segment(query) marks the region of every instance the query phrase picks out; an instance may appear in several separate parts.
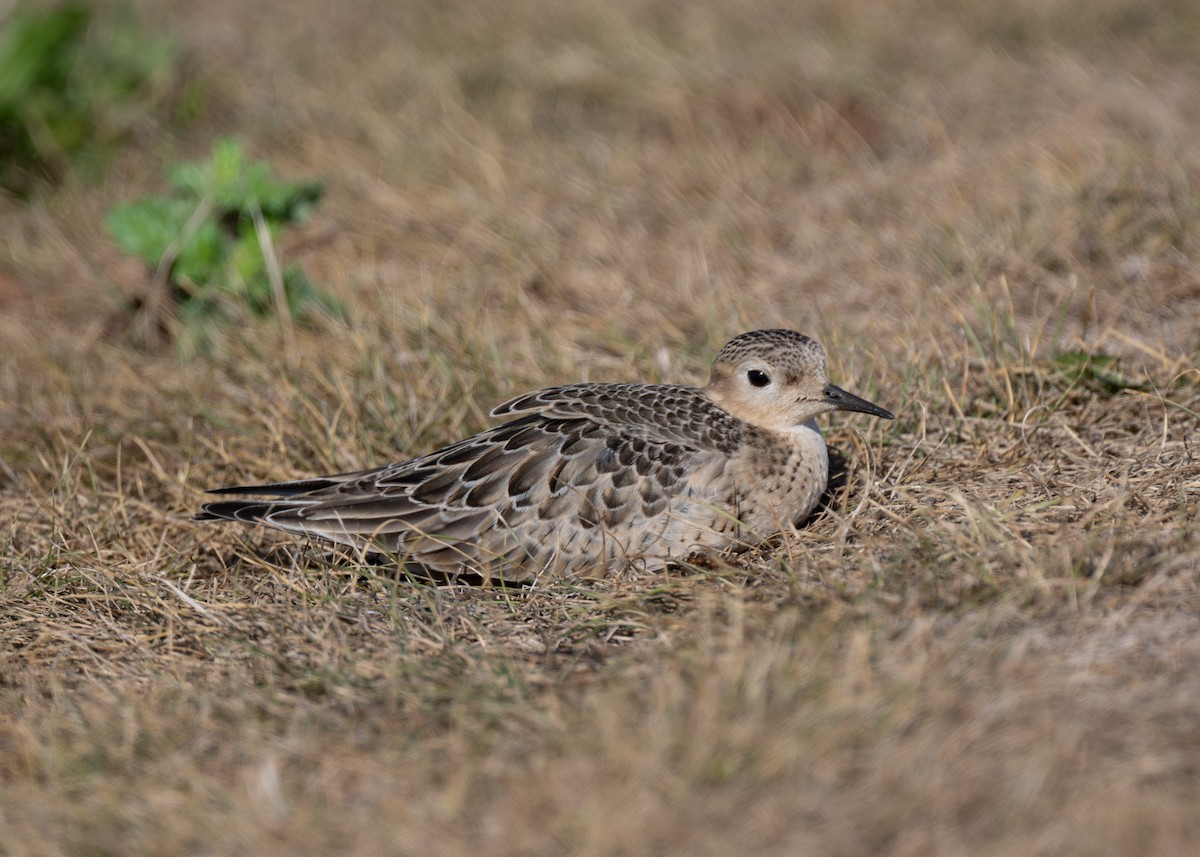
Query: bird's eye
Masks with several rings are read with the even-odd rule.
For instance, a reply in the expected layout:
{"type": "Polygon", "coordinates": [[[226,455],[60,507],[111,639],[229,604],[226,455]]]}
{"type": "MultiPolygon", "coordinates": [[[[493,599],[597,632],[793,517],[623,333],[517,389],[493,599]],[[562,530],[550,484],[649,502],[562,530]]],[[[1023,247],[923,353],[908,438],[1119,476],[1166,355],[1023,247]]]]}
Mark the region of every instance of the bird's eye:
{"type": "Polygon", "coordinates": [[[751,385],[755,387],[762,388],[768,386],[771,382],[770,377],[763,371],[756,369],[748,370],[747,378],[751,385]]]}

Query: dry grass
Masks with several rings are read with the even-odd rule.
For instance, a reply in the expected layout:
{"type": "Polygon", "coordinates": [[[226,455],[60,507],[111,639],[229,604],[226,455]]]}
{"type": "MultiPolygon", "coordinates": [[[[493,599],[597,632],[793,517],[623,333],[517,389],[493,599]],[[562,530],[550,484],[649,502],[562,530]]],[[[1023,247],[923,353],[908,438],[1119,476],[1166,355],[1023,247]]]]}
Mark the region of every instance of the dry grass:
{"type": "Polygon", "coordinates": [[[72,187],[33,211],[0,201],[0,851],[8,853],[685,854],[1019,854],[1194,853],[1200,846],[1200,539],[1200,146],[1200,15],[1186,2],[661,2],[446,4],[144,4],[211,75],[214,106],[186,140],[150,128],[101,185],[72,187]],[[766,324],[796,327],[825,341],[836,381],[898,412],[894,425],[836,416],[828,434],[848,473],[815,522],[739,565],[599,583],[558,582],[518,591],[420,585],[269,534],[190,525],[203,486],[356,467],[417,453],[480,428],[491,405],[519,390],[578,378],[702,380],[714,348],[735,332],[766,324]],[[245,321],[200,362],[132,351],[102,338],[102,315],[143,276],[104,241],[105,208],[157,186],[164,165],[233,130],[288,176],[324,175],[331,190],[318,219],[279,249],[350,305],[353,319],[286,337],[271,324],[245,321]],[[1060,356],[1071,351],[1120,357],[1115,380],[1060,356]]]}

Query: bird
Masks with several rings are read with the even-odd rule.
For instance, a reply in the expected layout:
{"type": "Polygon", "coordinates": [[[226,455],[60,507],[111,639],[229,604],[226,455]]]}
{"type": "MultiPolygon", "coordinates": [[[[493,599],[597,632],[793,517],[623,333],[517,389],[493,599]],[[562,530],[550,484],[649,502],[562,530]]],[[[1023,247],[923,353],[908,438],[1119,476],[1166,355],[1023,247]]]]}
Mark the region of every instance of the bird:
{"type": "Polygon", "coordinates": [[[828,484],[828,451],[814,418],[833,411],[861,412],[891,421],[894,414],[829,382],[824,349],[815,339],[787,328],[740,333],[718,350],[706,386],[618,383],[577,383],[537,390],[511,399],[490,411],[501,424],[420,457],[371,469],[291,481],[217,488],[209,493],[238,497],[203,504],[194,521],[238,521],[327,540],[426,576],[471,577],[517,584],[533,583],[545,576],[606,577],[636,566],[657,571],[670,564],[751,548],[809,517],[828,484]]]}

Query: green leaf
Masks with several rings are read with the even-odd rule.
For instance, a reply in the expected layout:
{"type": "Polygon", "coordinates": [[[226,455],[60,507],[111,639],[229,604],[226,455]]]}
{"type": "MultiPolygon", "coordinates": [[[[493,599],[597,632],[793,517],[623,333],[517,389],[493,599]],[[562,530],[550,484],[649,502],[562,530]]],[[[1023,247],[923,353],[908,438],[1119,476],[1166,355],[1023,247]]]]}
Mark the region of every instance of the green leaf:
{"type": "Polygon", "coordinates": [[[0,29],[0,104],[17,105],[33,89],[44,87],[63,90],[92,13],[80,4],[64,4],[49,11],[26,7],[11,13],[0,29]]]}
{"type": "Polygon", "coordinates": [[[228,250],[223,236],[218,225],[210,220],[205,220],[189,235],[180,248],[173,272],[173,279],[179,282],[189,281],[198,285],[212,284],[218,279],[224,266],[228,250]]]}
{"type": "MultiPolygon", "coordinates": [[[[161,198],[149,198],[138,202],[119,206],[111,210],[106,217],[106,224],[113,239],[124,252],[140,257],[154,266],[159,265],[167,252],[180,240],[196,209],[194,204],[184,200],[161,198]]],[[[204,220],[175,248],[176,256],[171,278],[177,282],[189,281],[196,284],[206,284],[214,280],[224,264],[227,251],[218,226],[210,220],[204,220]]]]}
{"type": "Polygon", "coordinates": [[[231,249],[227,267],[227,289],[238,294],[255,315],[262,316],[270,314],[272,305],[272,296],[265,263],[253,225],[245,224],[238,239],[231,249]]]}
{"type": "Polygon", "coordinates": [[[1113,395],[1125,389],[1143,390],[1147,386],[1143,383],[1135,381],[1118,370],[1119,359],[1115,357],[1088,352],[1080,349],[1057,353],[1051,360],[1057,375],[1069,386],[1081,384],[1098,392],[1113,395]]]}
{"type": "Polygon", "coordinates": [[[105,219],[108,230],[113,239],[124,252],[144,259],[153,265],[157,265],[170,245],[177,239],[195,209],[195,205],[183,200],[160,198],[149,198],[136,202],[117,206],[108,212],[105,219]]]}
{"type": "Polygon", "coordinates": [[[289,309],[295,318],[305,318],[318,311],[344,321],[349,318],[344,305],[331,295],[318,289],[298,267],[293,266],[286,269],[283,274],[289,309]]]}
{"type": "Polygon", "coordinates": [[[302,222],[307,219],[315,205],[323,195],[324,188],[321,182],[302,182],[276,183],[269,187],[263,188],[258,198],[258,203],[265,218],[284,222],[302,222]]]}
{"type": "Polygon", "coordinates": [[[60,178],[71,166],[95,164],[111,145],[154,109],[165,105],[179,76],[173,67],[174,51],[168,41],[147,39],[136,26],[131,13],[122,14],[118,8],[75,0],[53,3],[19,0],[7,12],[0,12],[0,185],[23,196],[33,191],[39,178],[60,178]]]}
{"type": "Polygon", "coordinates": [[[263,162],[248,163],[243,147],[234,138],[225,138],[215,144],[213,153],[208,163],[191,163],[178,166],[171,171],[170,182],[175,189],[196,199],[212,199],[227,221],[251,216],[257,208],[268,221],[296,222],[304,219],[323,193],[323,184],[311,181],[286,182],[273,178],[269,164],[263,162]]]}

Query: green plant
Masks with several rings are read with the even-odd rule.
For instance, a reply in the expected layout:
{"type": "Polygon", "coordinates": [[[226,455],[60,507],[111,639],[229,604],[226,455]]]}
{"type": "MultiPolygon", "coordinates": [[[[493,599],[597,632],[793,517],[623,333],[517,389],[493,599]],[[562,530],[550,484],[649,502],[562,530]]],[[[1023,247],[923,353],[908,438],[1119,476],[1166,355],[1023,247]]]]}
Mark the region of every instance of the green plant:
{"type": "Polygon", "coordinates": [[[105,222],[114,241],[127,253],[145,259],[152,267],[150,298],[136,301],[133,310],[153,312],[174,308],[178,324],[173,327],[164,318],[155,318],[151,327],[165,329],[186,356],[209,347],[211,326],[232,320],[244,311],[258,317],[277,315],[284,324],[309,318],[315,310],[341,316],[343,308],[330,296],[322,292],[295,266],[280,269],[272,247],[281,228],[305,220],[322,195],[322,184],[310,181],[286,182],[273,177],[268,163],[247,161],[243,148],[235,139],[219,140],[208,162],[178,165],[170,171],[171,192],[111,208],[105,222]]]}
{"type": "Polygon", "coordinates": [[[38,179],[59,180],[83,155],[100,156],[126,136],[135,123],[164,104],[178,91],[179,75],[172,46],[164,40],[148,38],[138,30],[130,14],[110,15],[100,22],[90,5],[70,1],[46,9],[21,1],[6,14],[0,12],[0,187],[23,196],[35,189],[38,179]]]}
{"type": "Polygon", "coordinates": [[[1146,385],[1127,376],[1119,370],[1119,362],[1117,358],[1080,349],[1057,352],[1049,363],[1053,376],[1068,389],[1078,386],[1082,386],[1099,393],[1111,396],[1127,389],[1134,390],[1144,390],[1146,385]]]}

